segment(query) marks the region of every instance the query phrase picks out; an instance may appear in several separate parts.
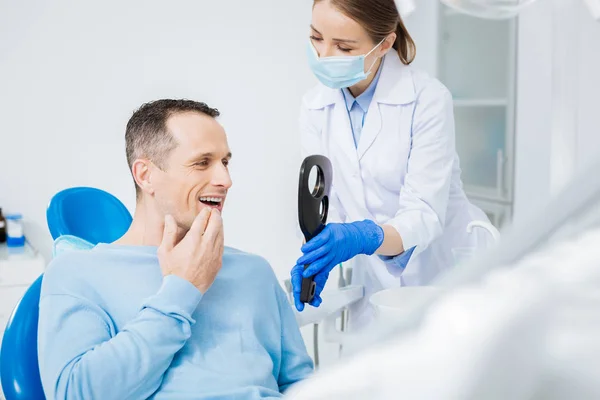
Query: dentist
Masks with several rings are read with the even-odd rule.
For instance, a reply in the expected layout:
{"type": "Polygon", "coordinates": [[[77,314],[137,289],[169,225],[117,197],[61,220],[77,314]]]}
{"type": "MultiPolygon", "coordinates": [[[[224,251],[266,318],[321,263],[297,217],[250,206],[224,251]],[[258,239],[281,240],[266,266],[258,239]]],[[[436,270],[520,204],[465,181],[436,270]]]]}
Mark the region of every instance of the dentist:
{"type": "Polygon", "coordinates": [[[409,66],[415,55],[415,45],[400,16],[394,0],[314,0],[307,51],[310,67],[320,83],[303,97],[300,118],[302,155],[321,154],[329,158],[333,166],[333,184],[330,200],[329,223],[320,234],[302,246],[302,253],[291,273],[296,308],[301,312],[305,305],[299,300],[302,277],[314,276],[317,288],[311,305],[317,307],[323,302],[320,296],[331,270],[343,262],[354,258],[352,284],[365,285],[365,298],[350,310],[350,327],[364,325],[371,315],[368,299],[372,293],[391,287],[428,285],[439,272],[453,266],[452,247],[487,246],[486,237],[467,233],[467,225],[474,220],[488,220],[484,213],[469,202],[463,190],[458,157],[456,153],[452,97],[448,90],[437,80],[409,66]]]}

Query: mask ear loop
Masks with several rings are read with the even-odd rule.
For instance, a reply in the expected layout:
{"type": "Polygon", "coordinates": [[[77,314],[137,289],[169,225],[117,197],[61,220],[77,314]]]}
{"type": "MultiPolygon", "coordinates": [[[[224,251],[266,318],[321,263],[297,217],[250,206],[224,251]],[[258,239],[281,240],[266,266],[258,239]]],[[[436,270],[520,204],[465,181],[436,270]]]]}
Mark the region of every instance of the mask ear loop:
{"type": "MultiPolygon", "coordinates": [[[[364,56],[365,58],[381,45],[387,38],[387,36],[379,42],[375,47],[364,56]]],[[[380,57],[376,57],[376,58],[371,65],[368,70],[366,74],[368,76],[371,72],[372,68],[379,58],[380,57]]]]}

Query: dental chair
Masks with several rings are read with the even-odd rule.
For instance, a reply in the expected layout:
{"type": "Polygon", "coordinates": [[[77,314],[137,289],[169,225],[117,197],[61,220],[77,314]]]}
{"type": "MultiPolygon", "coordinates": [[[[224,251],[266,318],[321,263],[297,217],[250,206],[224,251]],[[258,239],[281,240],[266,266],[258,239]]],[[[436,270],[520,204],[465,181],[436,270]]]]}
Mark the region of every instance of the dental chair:
{"type": "Polygon", "coordinates": [[[0,374],[2,381],[2,389],[7,400],[30,400],[45,399],[42,388],[38,365],[37,347],[38,308],[42,279],[41,275],[29,288],[14,309],[5,330],[0,355],[0,374]]]}
{"type": "MultiPolygon", "coordinates": [[[[124,234],[131,224],[132,218],[126,207],[114,196],[102,190],[89,187],[74,187],[59,192],[51,200],[47,209],[47,224],[54,242],[53,255],[69,249],[81,249],[90,248],[100,242],[112,242],[124,234]]],[[[38,307],[43,276],[42,274],[30,287],[14,309],[6,327],[3,339],[0,360],[0,372],[2,387],[6,400],[45,400],[39,372],[37,347],[38,307]]]]}
{"type": "Polygon", "coordinates": [[[72,187],[59,192],[53,197],[47,209],[47,222],[51,234],[54,240],[63,235],[71,235],[85,240],[95,245],[100,242],[110,243],[116,240],[126,232],[132,221],[132,216],[122,202],[113,195],[100,189],[89,187],[72,187]]]}

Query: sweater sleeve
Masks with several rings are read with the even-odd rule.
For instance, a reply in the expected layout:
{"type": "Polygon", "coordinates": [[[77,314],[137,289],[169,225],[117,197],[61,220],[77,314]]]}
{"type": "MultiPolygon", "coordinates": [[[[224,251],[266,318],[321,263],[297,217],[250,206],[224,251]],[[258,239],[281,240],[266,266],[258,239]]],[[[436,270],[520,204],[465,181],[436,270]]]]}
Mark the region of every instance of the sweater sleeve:
{"type": "Polygon", "coordinates": [[[192,315],[203,295],[189,282],[174,275],[166,276],[159,291],[144,302],[136,316],[117,335],[111,319],[102,308],[88,300],[68,294],[49,294],[41,298],[38,331],[38,347],[40,371],[44,391],[48,399],[136,399],[147,398],[158,389],[175,353],[181,349],[191,334],[192,315]]]}

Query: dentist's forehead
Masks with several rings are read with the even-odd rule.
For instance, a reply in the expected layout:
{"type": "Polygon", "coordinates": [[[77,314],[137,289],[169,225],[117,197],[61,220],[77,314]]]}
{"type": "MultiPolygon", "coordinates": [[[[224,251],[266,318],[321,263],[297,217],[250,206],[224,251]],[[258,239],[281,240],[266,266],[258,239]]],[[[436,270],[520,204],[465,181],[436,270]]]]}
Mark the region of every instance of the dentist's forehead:
{"type": "Polygon", "coordinates": [[[362,34],[366,33],[359,23],[344,14],[338,9],[333,6],[326,1],[321,1],[314,6],[312,14],[312,22],[311,26],[328,39],[352,39],[357,40],[361,38],[362,34]]]}

